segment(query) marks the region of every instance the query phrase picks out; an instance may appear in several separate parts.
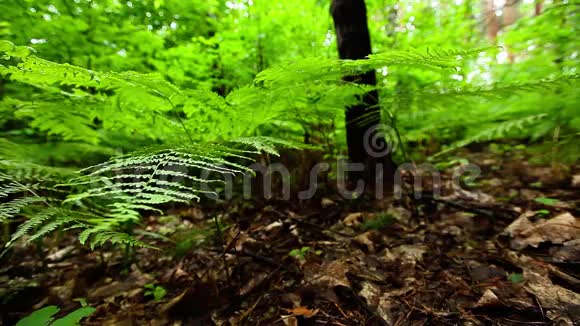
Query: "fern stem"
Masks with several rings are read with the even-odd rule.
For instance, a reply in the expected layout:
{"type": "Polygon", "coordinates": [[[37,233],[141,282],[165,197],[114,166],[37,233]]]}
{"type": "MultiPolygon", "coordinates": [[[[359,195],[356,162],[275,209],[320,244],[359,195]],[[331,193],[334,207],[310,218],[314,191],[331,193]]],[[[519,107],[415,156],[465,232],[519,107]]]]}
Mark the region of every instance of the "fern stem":
{"type": "Polygon", "coordinates": [[[395,117],[391,114],[389,110],[384,110],[391,121],[391,125],[393,128],[397,137],[402,154],[405,160],[405,161],[409,161],[409,158],[406,151],[405,146],[403,143],[401,135],[397,126],[396,123],[395,117]]]}
{"type": "Polygon", "coordinates": [[[21,187],[35,196],[44,202],[47,206],[52,207],[52,205],[42,197],[40,196],[30,188],[23,184],[15,180],[12,180],[14,183],[21,187]]]}
{"type": "Polygon", "coordinates": [[[192,145],[195,145],[195,143],[189,131],[185,125],[183,121],[184,120],[180,118],[178,114],[176,114],[177,117],[186,134],[190,141],[192,145]]]}
{"type": "MultiPolygon", "coordinates": [[[[224,249],[225,251],[225,245],[224,239],[222,235],[220,223],[219,223],[217,214],[215,215],[214,216],[214,222],[216,227],[216,231],[219,243],[224,249]]],[[[231,284],[230,276],[228,268],[227,261],[225,255],[223,255],[224,270],[226,275],[226,277],[228,284],[231,284]]]]}
{"type": "MultiPolygon", "coordinates": [[[[192,145],[195,145],[195,143],[189,131],[185,125],[183,121],[179,115],[178,112],[175,112],[175,115],[178,120],[180,123],[183,129],[190,141],[192,145]]],[[[171,105],[172,109],[172,111],[175,111],[175,106],[169,97],[168,97],[163,94],[163,96],[162,97],[166,99],[171,105]]]]}

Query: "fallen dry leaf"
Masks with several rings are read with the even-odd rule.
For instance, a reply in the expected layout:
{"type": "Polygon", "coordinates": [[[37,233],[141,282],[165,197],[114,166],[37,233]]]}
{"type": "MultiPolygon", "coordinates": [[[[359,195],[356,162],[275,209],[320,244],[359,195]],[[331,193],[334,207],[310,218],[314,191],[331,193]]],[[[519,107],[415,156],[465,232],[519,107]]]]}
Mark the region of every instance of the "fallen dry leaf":
{"type": "Polygon", "coordinates": [[[355,212],[357,213],[351,213],[346,216],[343,220],[343,224],[347,226],[354,226],[358,225],[362,222],[363,218],[363,213],[359,212],[355,212]]]}
{"type": "Polygon", "coordinates": [[[295,308],[289,309],[283,309],[296,316],[304,316],[305,318],[309,318],[317,314],[319,310],[320,309],[316,309],[312,310],[308,308],[303,306],[300,306],[295,308]]]}
{"type": "Polygon", "coordinates": [[[383,293],[379,300],[379,303],[377,309],[377,314],[389,325],[394,325],[395,323],[394,311],[396,311],[400,305],[399,297],[413,292],[413,289],[416,285],[413,279],[407,279],[408,282],[406,286],[400,288],[396,288],[383,293]]]}
{"type": "Polygon", "coordinates": [[[428,248],[423,245],[402,245],[386,251],[385,255],[388,260],[392,261],[399,258],[402,262],[414,265],[417,262],[423,260],[423,254],[427,252],[428,248]]]}
{"type": "Polygon", "coordinates": [[[274,229],[279,228],[283,226],[283,223],[280,221],[276,221],[270,224],[265,227],[264,226],[264,231],[269,232],[273,230],[274,229]]]}
{"type": "Polygon", "coordinates": [[[549,277],[547,275],[543,275],[531,269],[524,269],[523,275],[526,282],[524,288],[538,299],[542,305],[542,307],[549,308],[556,308],[562,306],[563,304],[576,305],[576,306],[580,305],[580,294],[574,292],[557,285],[553,284],[549,277]]]}
{"type": "Polygon", "coordinates": [[[497,307],[502,305],[501,301],[500,300],[494,292],[490,289],[486,289],[483,294],[481,298],[478,301],[475,306],[478,307],[497,307]]]}
{"type": "Polygon", "coordinates": [[[527,211],[522,214],[507,227],[506,228],[503,233],[508,235],[512,237],[515,237],[527,230],[533,227],[534,224],[531,222],[529,218],[534,216],[536,212],[527,211]]]}
{"type": "Polygon", "coordinates": [[[367,252],[371,254],[375,252],[375,249],[373,241],[371,239],[373,236],[374,231],[369,231],[361,234],[357,236],[353,239],[354,242],[366,247],[367,248],[367,252]]]}
{"type": "Polygon", "coordinates": [[[324,208],[326,208],[330,206],[335,205],[335,202],[330,199],[326,198],[322,198],[321,202],[321,206],[324,208]]]}
{"type": "Polygon", "coordinates": [[[577,174],[572,177],[572,186],[576,188],[580,187],[580,174],[577,174]]]}
{"type": "Polygon", "coordinates": [[[358,294],[364,298],[365,298],[367,303],[371,306],[375,306],[375,307],[379,305],[382,292],[380,287],[370,282],[365,281],[361,283],[361,289],[359,293],[358,294]]]}
{"type": "Polygon", "coordinates": [[[573,310],[580,305],[580,294],[567,289],[559,285],[554,284],[548,275],[554,267],[525,255],[521,255],[515,252],[507,252],[504,256],[508,261],[522,269],[525,282],[523,285],[523,289],[535,297],[542,307],[548,310],[545,314],[553,321],[564,319],[565,323],[562,325],[574,325],[569,322],[569,317],[574,314],[573,310]]]}
{"type": "Polygon", "coordinates": [[[551,253],[554,261],[565,262],[572,261],[576,261],[580,260],[580,239],[576,239],[569,241],[565,242],[561,247],[555,248],[551,253]]]}
{"type": "Polygon", "coordinates": [[[282,315],[281,318],[283,321],[285,325],[290,326],[298,326],[298,322],[296,318],[297,317],[295,317],[291,315],[287,316],[282,315]]]}
{"type": "Polygon", "coordinates": [[[326,262],[320,266],[312,267],[309,265],[305,265],[304,274],[305,281],[310,284],[324,288],[331,288],[340,285],[350,287],[351,284],[346,275],[349,270],[348,262],[340,260],[334,260],[336,261],[326,262]]]}
{"type": "Polygon", "coordinates": [[[531,213],[527,212],[523,214],[505,229],[504,233],[513,238],[510,244],[513,249],[520,250],[528,246],[537,247],[540,243],[547,242],[555,244],[561,244],[567,241],[580,238],[580,219],[576,218],[569,213],[563,213],[553,218],[532,223],[529,219],[531,213]]]}
{"type": "Polygon", "coordinates": [[[334,260],[336,261],[326,262],[321,265],[308,263],[304,265],[304,284],[308,285],[317,292],[315,293],[330,302],[338,303],[339,299],[333,289],[338,286],[350,287],[351,285],[349,280],[345,274],[350,270],[347,262],[343,260],[334,260]]]}
{"type": "Polygon", "coordinates": [[[269,274],[267,273],[259,273],[256,275],[245,284],[240,290],[240,295],[242,296],[246,295],[252,291],[257,287],[258,287],[268,278],[269,274]]]}
{"type": "Polygon", "coordinates": [[[258,241],[251,237],[246,233],[240,233],[240,234],[236,242],[235,243],[235,250],[239,252],[243,250],[242,249],[246,247],[247,243],[248,244],[256,243],[258,241]]]}

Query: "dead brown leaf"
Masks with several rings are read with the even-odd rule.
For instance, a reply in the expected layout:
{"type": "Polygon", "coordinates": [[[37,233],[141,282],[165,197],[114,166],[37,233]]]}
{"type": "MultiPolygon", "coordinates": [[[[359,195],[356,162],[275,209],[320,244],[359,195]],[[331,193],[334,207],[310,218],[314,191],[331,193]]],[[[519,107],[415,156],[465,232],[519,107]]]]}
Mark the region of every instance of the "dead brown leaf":
{"type": "Polygon", "coordinates": [[[481,298],[478,301],[475,306],[478,307],[497,307],[502,305],[501,301],[500,300],[494,292],[490,289],[486,289],[483,294],[481,298]]]}
{"type": "Polygon", "coordinates": [[[573,187],[578,188],[580,187],[580,174],[577,174],[572,177],[572,185],[573,187]]]}
{"type": "Polygon", "coordinates": [[[340,260],[334,260],[336,261],[326,262],[324,264],[315,266],[305,265],[304,272],[306,282],[315,285],[325,288],[329,288],[340,285],[350,287],[350,283],[346,275],[349,270],[348,262],[340,260]]]}
{"type": "Polygon", "coordinates": [[[567,241],[580,238],[580,219],[576,218],[569,213],[563,213],[553,218],[532,223],[529,219],[533,213],[527,212],[523,214],[505,229],[504,233],[513,238],[510,244],[513,249],[520,250],[528,246],[537,247],[540,243],[547,242],[555,244],[561,244],[567,241]]]}
{"type": "Polygon", "coordinates": [[[322,198],[321,202],[321,206],[324,208],[326,208],[332,206],[336,204],[335,202],[328,198],[322,198]]]}
{"type": "Polygon", "coordinates": [[[281,316],[282,319],[285,325],[290,326],[298,326],[298,322],[295,316],[290,315],[288,316],[281,316]]]}
{"type": "Polygon", "coordinates": [[[580,261],[580,239],[576,239],[569,241],[565,242],[561,247],[556,248],[551,252],[552,256],[555,261],[563,262],[574,261],[580,261]]]}
{"type": "Polygon", "coordinates": [[[531,269],[524,269],[523,275],[526,282],[524,288],[538,299],[544,308],[556,308],[562,306],[563,304],[580,306],[580,294],[574,292],[554,284],[547,275],[543,275],[531,269]]]}
{"type": "Polygon", "coordinates": [[[402,245],[387,251],[387,256],[393,260],[397,258],[401,260],[402,262],[414,265],[419,261],[423,260],[423,256],[429,249],[424,245],[402,245]]]}
{"type": "Polygon", "coordinates": [[[283,309],[285,310],[290,313],[291,313],[295,316],[303,316],[306,318],[310,318],[318,313],[319,309],[316,309],[312,310],[308,308],[303,306],[299,306],[291,309],[283,309]]]}
{"type": "Polygon", "coordinates": [[[367,248],[367,252],[371,254],[375,252],[374,242],[370,239],[374,236],[375,231],[371,230],[361,234],[357,236],[353,239],[354,242],[366,247],[367,248]]]}
{"type": "Polygon", "coordinates": [[[269,274],[267,273],[259,273],[256,275],[243,286],[240,290],[240,295],[242,296],[246,295],[262,284],[268,278],[269,274]]]}
{"type": "Polygon", "coordinates": [[[343,220],[343,224],[347,226],[355,226],[361,224],[363,220],[363,213],[359,212],[355,212],[357,213],[351,213],[346,216],[343,220]]]}

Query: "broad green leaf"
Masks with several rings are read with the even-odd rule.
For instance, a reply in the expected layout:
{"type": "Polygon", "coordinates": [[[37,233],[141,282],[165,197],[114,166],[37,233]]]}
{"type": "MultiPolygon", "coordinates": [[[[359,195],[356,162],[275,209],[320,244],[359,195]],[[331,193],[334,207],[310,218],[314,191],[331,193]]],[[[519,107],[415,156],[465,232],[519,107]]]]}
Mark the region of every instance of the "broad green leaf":
{"type": "Polygon", "coordinates": [[[90,307],[82,307],[72,312],[66,316],[53,322],[50,326],[72,326],[79,325],[81,319],[85,318],[92,314],[97,309],[90,307]]]}
{"type": "Polygon", "coordinates": [[[20,320],[15,326],[38,326],[49,325],[54,318],[52,316],[56,314],[61,309],[56,306],[48,306],[36,311],[32,313],[28,316],[20,320]]]}

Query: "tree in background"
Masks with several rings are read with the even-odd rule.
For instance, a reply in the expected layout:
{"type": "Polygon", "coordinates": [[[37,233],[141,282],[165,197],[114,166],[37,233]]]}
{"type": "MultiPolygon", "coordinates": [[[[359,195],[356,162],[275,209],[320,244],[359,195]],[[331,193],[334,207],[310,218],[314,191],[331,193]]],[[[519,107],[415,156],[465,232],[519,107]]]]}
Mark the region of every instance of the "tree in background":
{"type": "MultiPolygon", "coordinates": [[[[379,101],[379,93],[375,90],[371,90],[363,95],[359,104],[347,107],[345,115],[347,144],[350,163],[365,163],[366,172],[352,171],[350,175],[351,181],[356,181],[362,177],[368,181],[374,180],[380,171],[375,171],[376,163],[383,163],[385,169],[383,173],[385,181],[391,180],[395,170],[390,151],[376,152],[369,153],[370,138],[380,146],[388,147],[385,139],[377,127],[381,120],[381,115],[379,101]]],[[[331,10],[337,38],[337,45],[340,59],[356,60],[365,58],[372,53],[371,44],[367,20],[367,12],[364,0],[333,0],[331,10]]],[[[348,82],[364,85],[377,86],[375,70],[372,70],[361,74],[345,76],[343,79],[348,82]]]]}

